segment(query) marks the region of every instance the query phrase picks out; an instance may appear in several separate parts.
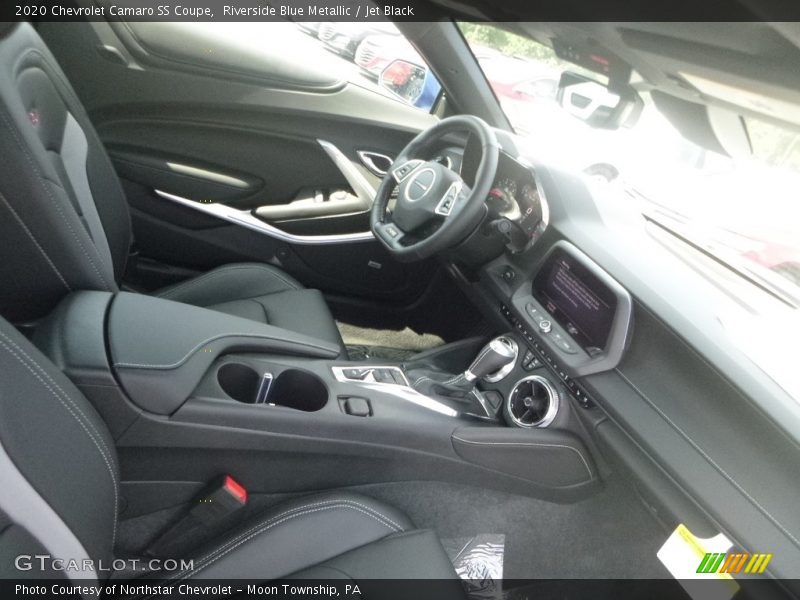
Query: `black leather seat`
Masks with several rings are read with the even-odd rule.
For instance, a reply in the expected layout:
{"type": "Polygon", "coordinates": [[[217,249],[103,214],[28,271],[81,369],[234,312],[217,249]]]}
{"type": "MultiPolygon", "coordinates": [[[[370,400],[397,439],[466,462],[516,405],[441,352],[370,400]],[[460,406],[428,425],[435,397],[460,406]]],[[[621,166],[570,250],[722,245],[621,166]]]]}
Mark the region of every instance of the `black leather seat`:
{"type": "MultiPolygon", "coordinates": [[[[126,199],[114,169],[77,96],[43,41],[28,23],[0,25],[0,230],[0,246],[3,256],[0,266],[0,314],[15,322],[33,320],[50,311],[71,290],[117,290],[125,269],[131,241],[131,226],[126,199]]],[[[306,288],[277,268],[259,263],[224,266],[192,280],[156,293],[174,300],[211,308],[313,336],[344,346],[322,294],[306,288]]]]}
{"type": "MultiPolygon", "coordinates": [[[[0,524],[0,579],[66,576],[77,580],[77,572],[42,572],[34,561],[33,570],[19,571],[15,565],[15,556],[44,554],[80,565],[86,559],[112,566],[118,521],[120,475],[113,439],[96,411],[79,390],[16,330],[0,318],[0,524]]],[[[146,577],[177,583],[196,578],[223,580],[240,579],[267,581],[282,578],[334,579],[348,578],[358,582],[367,598],[370,581],[385,579],[435,579],[436,598],[463,598],[463,590],[434,532],[415,529],[405,514],[372,499],[347,492],[328,492],[283,503],[195,553],[191,570],[150,574],[146,577]]],[[[110,573],[101,572],[80,581],[81,585],[92,585],[92,579],[103,581],[110,573]]]]}

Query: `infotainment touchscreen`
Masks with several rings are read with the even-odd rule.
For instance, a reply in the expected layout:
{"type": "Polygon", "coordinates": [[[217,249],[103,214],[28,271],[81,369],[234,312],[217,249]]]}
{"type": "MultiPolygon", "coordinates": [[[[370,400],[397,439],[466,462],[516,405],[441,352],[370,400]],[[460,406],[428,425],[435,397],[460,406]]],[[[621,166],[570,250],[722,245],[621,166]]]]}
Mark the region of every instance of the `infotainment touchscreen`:
{"type": "Polygon", "coordinates": [[[585,266],[577,259],[561,248],[557,248],[549,256],[534,280],[532,293],[553,318],[583,347],[588,350],[605,348],[614,318],[617,305],[617,296],[585,266]]]}

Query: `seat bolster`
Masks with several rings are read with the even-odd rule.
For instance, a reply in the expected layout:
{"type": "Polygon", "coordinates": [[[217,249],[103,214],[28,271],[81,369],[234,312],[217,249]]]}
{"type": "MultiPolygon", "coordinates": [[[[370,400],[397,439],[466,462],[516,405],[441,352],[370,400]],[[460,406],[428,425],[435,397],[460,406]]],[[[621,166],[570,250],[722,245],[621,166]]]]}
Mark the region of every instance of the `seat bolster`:
{"type": "Polygon", "coordinates": [[[289,275],[271,265],[256,263],[237,263],[220,267],[187,281],[157,291],[154,295],[167,299],[197,306],[206,307],[238,300],[263,296],[285,291],[302,289],[302,285],[289,275]]]}
{"type": "Polygon", "coordinates": [[[269,295],[206,306],[208,309],[270,325],[326,341],[339,347],[342,356],[346,356],[346,349],[340,333],[321,292],[317,290],[301,289],[275,293],[269,295]]]}
{"type": "Polygon", "coordinates": [[[263,581],[278,579],[308,568],[360,547],[409,530],[412,526],[407,517],[395,509],[363,496],[342,492],[332,492],[298,499],[284,503],[226,537],[223,541],[194,557],[194,570],[173,575],[171,581],[200,578],[205,579],[255,579],[263,581]]]}
{"type": "Polygon", "coordinates": [[[346,356],[346,350],[339,331],[321,292],[307,289],[289,275],[272,266],[258,263],[239,263],[221,267],[195,278],[161,290],[153,295],[161,298],[205,308],[271,325],[329,342],[339,346],[342,356],[346,356]]]}

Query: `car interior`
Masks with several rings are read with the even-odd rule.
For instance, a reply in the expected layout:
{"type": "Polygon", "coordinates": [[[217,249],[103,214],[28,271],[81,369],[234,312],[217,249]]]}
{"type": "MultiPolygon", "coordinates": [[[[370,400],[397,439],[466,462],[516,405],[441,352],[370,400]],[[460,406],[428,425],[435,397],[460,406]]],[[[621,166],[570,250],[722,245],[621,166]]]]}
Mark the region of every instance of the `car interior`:
{"type": "MultiPolygon", "coordinates": [[[[492,580],[577,579],[670,579],[658,551],[680,523],[700,539],[723,535],[738,551],[771,553],[764,577],[789,594],[800,563],[800,429],[796,399],[731,342],[709,299],[725,292],[642,226],[621,226],[584,177],[529,156],[453,20],[397,24],[441,82],[442,94],[430,113],[339,79],[319,64],[296,69],[290,50],[231,35],[230,25],[112,20],[4,23],[0,32],[0,437],[0,572],[3,578],[21,577],[9,567],[20,553],[109,561],[116,557],[193,558],[193,567],[177,571],[117,572],[109,577],[178,583],[198,579],[349,579],[368,587],[386,579],[428,580],[432,598],[458,598],[492,580]],[[502,569],[467,571],[463,549],[479,543],[502,569]],[[209,490],[236,498],[231,509],[205,510],[209,490]]],[[[779,96],[800,98],[796,79],[776,82],[777,58],[800,54],[800,36],[759,23],[748,63],[725,54],[725,46],[752,34],[746,22],[702,30],[679,24],[516,23],[517,32],[548,43],[584,67],[601,51],[612,71],[641,73],[699,138],[709,133],[707,108],[671,74],[695,70],[770,81],[779,96]]],[[[49,571],[39,576],[104,582],[110,574],[49,571]]]]}

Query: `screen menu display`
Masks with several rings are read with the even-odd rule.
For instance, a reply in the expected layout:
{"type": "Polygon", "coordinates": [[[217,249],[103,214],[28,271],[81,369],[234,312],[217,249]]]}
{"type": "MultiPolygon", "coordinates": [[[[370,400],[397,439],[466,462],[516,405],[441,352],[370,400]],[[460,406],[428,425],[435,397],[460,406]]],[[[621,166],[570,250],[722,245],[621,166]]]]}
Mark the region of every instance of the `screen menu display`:
{"type": "Polygon", "coordinates": [[[613,321],[617,305],[617,296],[585,266],[567,252],[557,248],[549,257],[535,278],[533,285],[533,295],[562,327],[583,347],[588,350],[605,348],[613,321]]]}

